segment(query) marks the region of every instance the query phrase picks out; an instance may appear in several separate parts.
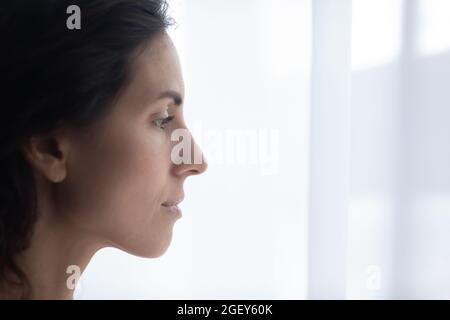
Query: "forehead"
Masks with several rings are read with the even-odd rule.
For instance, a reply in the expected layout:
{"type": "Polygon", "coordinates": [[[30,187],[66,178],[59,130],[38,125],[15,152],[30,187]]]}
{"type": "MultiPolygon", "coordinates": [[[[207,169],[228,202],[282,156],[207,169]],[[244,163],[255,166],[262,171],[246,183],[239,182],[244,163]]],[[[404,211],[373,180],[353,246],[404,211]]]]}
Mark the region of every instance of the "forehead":
{"type": "Polygon", "coordinates": [[[175,91],[184,96],[184,83],[179,60],[177,52],[171,40],[167,34],[161,34],[156,37],[150,42],[141,47],[137,55],[132,61],[131,76],[129,84],[129,88],[134,97],[140,97],[141,101],[153,101],[159,96],[161,92],[168,91],[175,91]]]}

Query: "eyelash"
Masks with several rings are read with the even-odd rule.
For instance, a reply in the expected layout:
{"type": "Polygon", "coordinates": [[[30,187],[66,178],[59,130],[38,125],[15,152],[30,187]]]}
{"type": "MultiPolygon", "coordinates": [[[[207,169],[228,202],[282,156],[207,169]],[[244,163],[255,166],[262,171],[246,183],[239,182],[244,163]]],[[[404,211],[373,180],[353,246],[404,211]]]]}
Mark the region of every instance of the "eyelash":
{"type": "Polygon", "coordinates": [[[158,119],[157,119],[154,121],[156,126],[161,129],[164,130],[165,128],[164,126],[170,122],[176,117],[173,116],[167,116],[169,117],[158,119]]]}

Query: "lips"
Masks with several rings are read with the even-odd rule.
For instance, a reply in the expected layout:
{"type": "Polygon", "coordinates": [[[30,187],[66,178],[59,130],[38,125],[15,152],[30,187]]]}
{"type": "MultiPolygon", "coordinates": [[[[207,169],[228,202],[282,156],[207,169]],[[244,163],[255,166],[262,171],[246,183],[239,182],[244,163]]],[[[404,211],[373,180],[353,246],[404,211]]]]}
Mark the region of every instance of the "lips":
{"type": "Polygon", "coordinates": [[[175,214],[178,216],[181,216],[181,210],[178,206],[178,204],[184,199],[182,198],[181,198],[177,200],[170,200],[163,203],[161,205],[164,209],[165,210],[170,213],[175,214]]]}
{"type": "Polygon", "coordinates": [[[173,198],[166,201],[161,204],[162,206],[167,207],[175,207],[184,200],[184,193],[182,193],[178,196],[174,196],[173,198]]]}
{"type": "Polygon", "coordinates": [[[170,200],[163,203],[162,202],[162,206],[167,207],[176,206],[184,199],[179,199],[181,200],[176,200],[170,201],[170,200]]]}

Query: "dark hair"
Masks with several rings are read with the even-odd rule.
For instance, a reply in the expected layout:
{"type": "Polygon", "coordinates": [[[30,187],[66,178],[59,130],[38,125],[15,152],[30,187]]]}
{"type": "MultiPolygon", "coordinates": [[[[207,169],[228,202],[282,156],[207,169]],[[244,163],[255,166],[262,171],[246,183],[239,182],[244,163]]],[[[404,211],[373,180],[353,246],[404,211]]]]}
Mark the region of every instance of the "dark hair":
{"type": "Polygon", "coordinates": [[[120,89],[124,87],[130,76],[132,54],[140,45],[147,43],[159,33],[163,32],[174,22],[167,15],[167,3],[162,0],[2,0],[0,6],[0,101],[1,105],[0,130],[0,284],[8,283],[18,286],[22,293],[22,298],[26,298],[30,291],[30,284],[24,272],[20,270],[14,259],[17,254],[29,247],[34,225],[38,218],[36,189],[31,167],[26,160],[22,150],[23,143],[30,137],[37,134],[46,134],[65,124],[82,127],[91,124],[109,110],[120,89]],[[70,30],[66,25],[67,19],[72,15],[66,11],[70,5],[77,5],[81,12],[81,29],[70,30]]]}

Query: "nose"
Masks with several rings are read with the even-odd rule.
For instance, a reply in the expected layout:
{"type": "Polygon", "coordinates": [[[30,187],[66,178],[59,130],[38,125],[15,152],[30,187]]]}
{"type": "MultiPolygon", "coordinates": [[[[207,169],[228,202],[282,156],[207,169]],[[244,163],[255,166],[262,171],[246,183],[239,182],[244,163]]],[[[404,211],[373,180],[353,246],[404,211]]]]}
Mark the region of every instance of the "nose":
{"type": "Polygon", "coordinates": [[[181,176],[185,176],[185,177],[193,175],[198,175],[203,173],[207,170],[208,164],[206,159],[201,149],[191,134],[189,132],[189,135],[191,142],[190,146],[191,150],[185,150],[190,152],[190,159],[186,159],[189,161],[184,161],[180,164],[175,165],[175,174],[181,176]]]}

